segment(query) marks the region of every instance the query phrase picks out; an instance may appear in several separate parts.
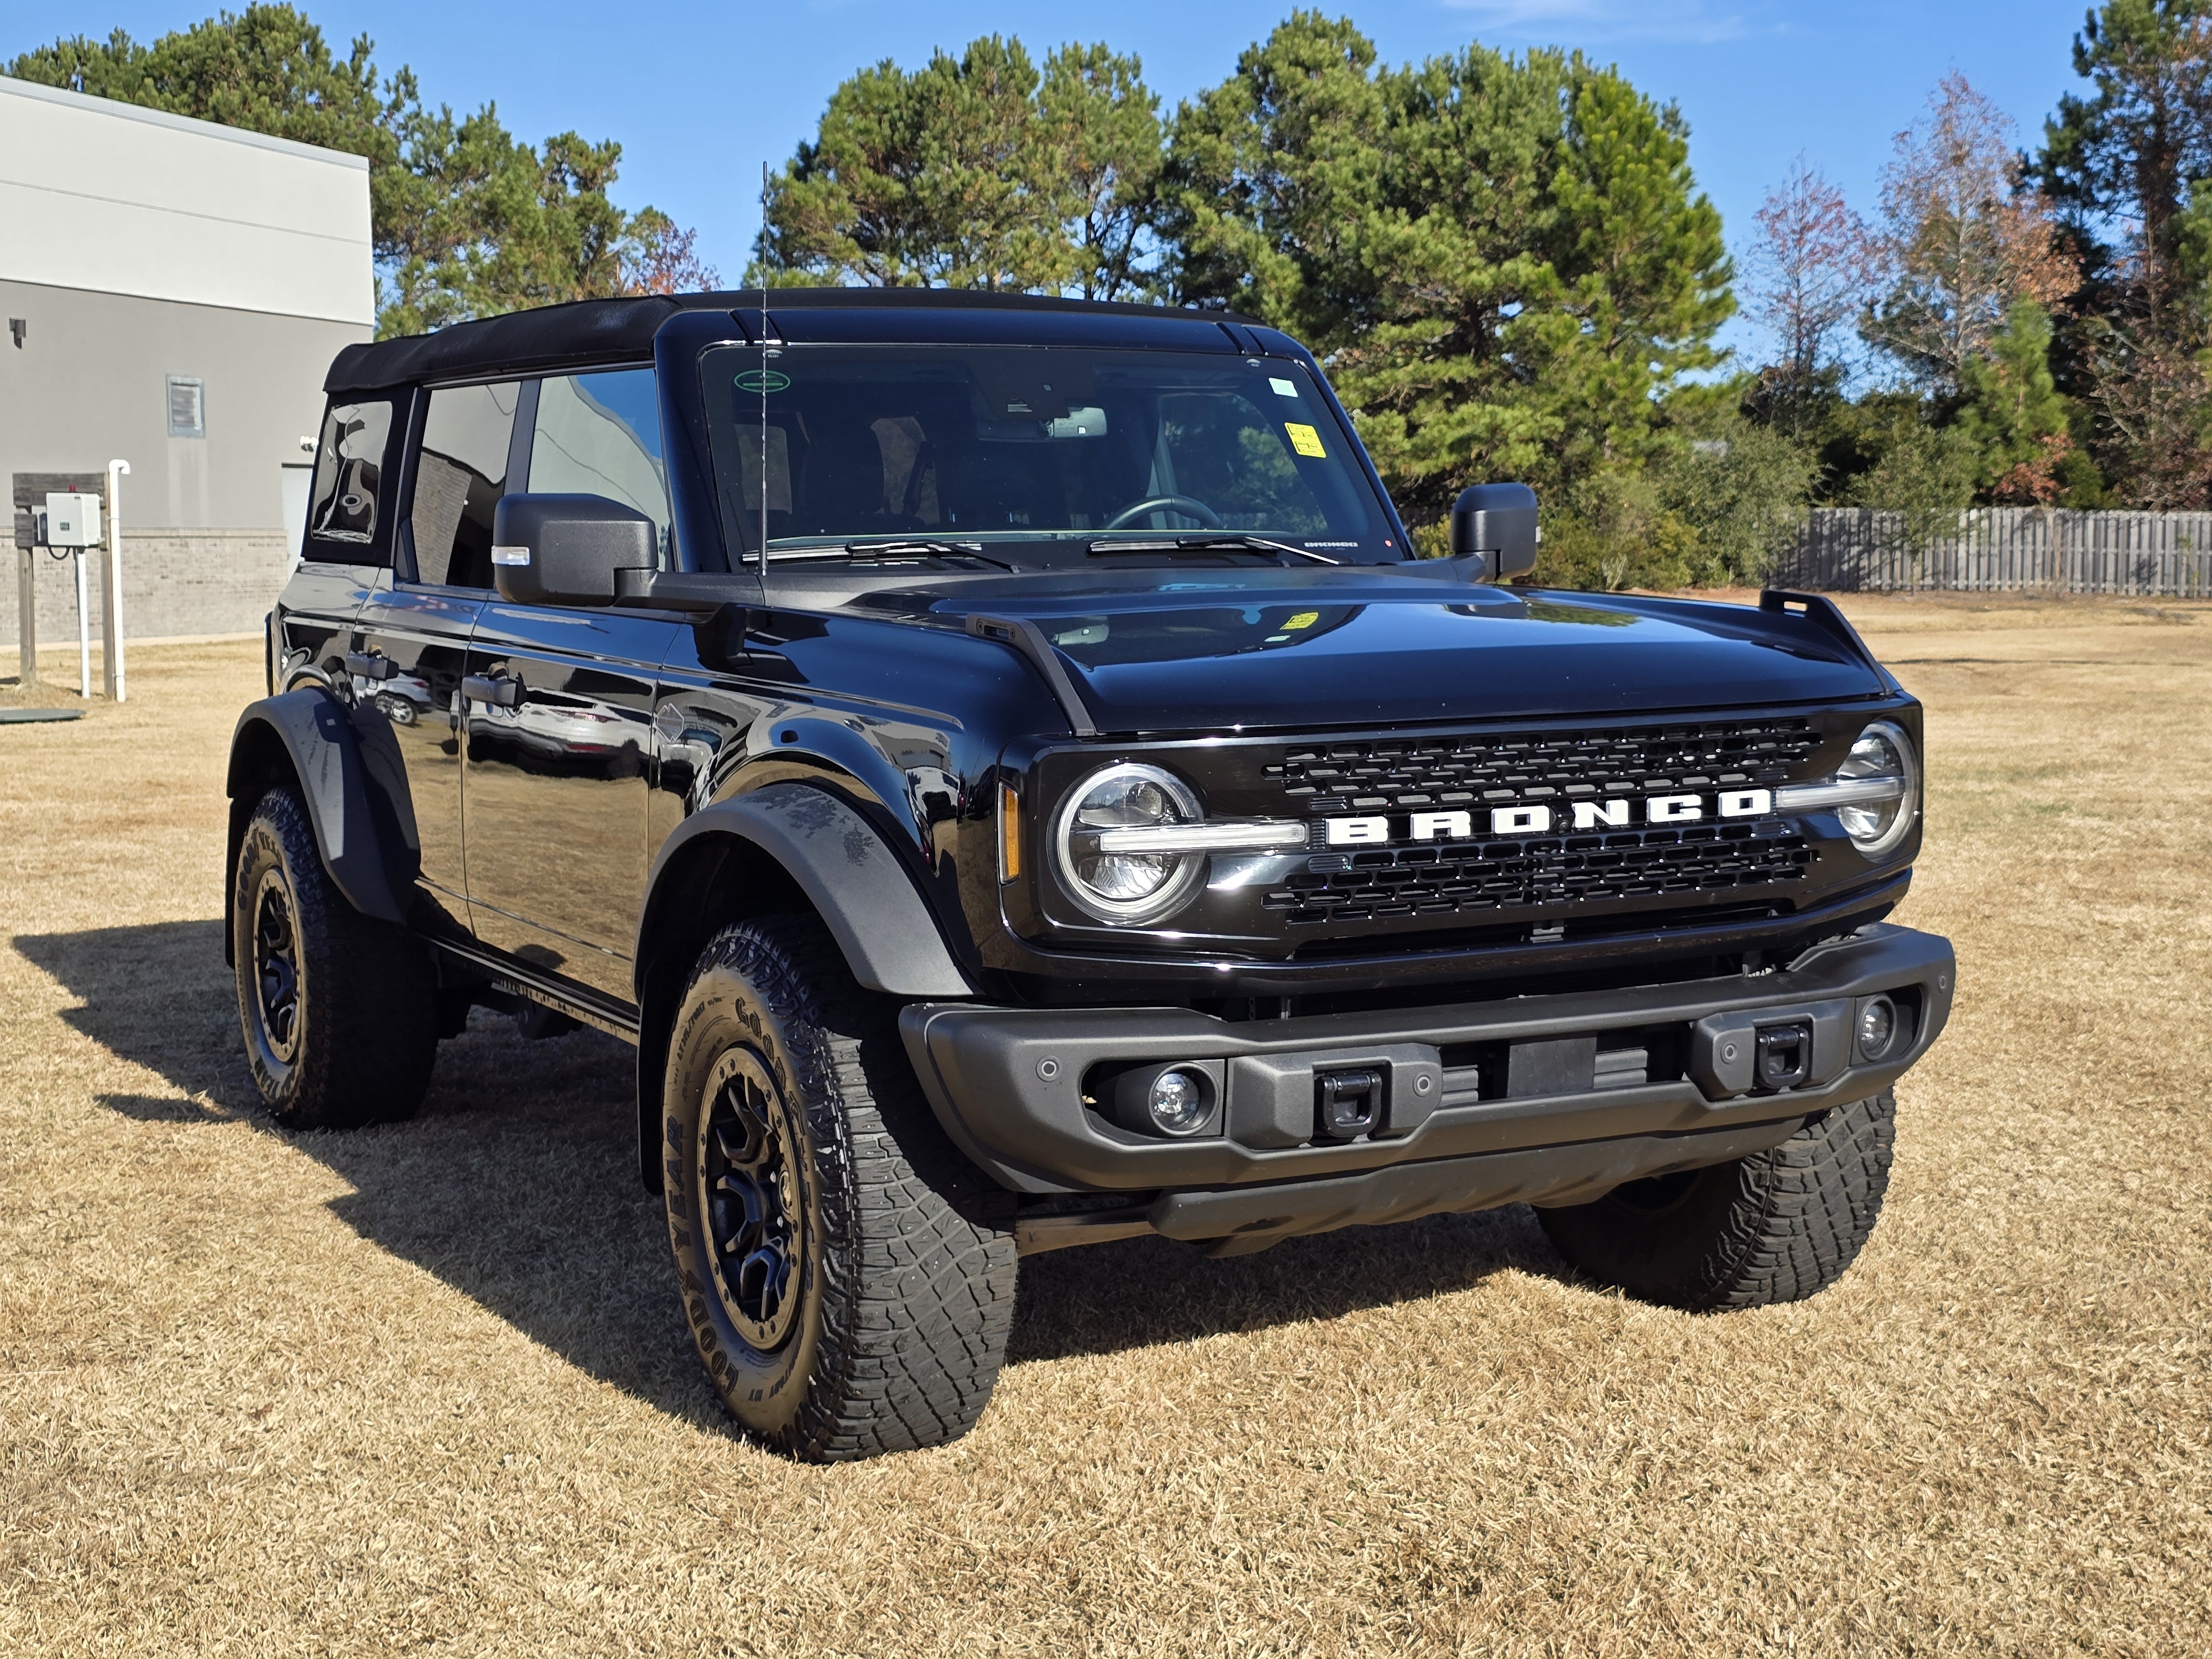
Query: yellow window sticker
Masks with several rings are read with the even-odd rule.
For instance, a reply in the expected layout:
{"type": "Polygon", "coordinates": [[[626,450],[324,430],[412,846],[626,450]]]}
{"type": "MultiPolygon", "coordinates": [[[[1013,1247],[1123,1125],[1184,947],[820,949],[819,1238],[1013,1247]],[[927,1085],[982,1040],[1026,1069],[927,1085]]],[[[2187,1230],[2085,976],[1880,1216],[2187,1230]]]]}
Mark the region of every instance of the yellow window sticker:
{"type": "Polygon", "coordinates": [[[1291,616],[1281,625],[1284,630],[1297,630],[1312,627],[1318,620],[1318,611],[1306,611],[1291,616]]]}
{"type": "Polygon", "coordinates": [[[1316,428],[1311,425],[1295,422],[1285,422],[1285,429],[1296,453],[1303,456],[1321,459],[1326,459],[1326,452],[1316,428]]]}

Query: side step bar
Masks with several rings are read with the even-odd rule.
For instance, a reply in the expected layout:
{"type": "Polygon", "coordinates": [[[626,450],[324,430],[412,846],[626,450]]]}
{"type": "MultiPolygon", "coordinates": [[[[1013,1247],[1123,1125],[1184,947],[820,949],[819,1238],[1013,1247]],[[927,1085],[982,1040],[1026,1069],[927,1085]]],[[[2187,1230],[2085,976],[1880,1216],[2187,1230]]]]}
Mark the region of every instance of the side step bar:
{"type": "Polygon", "coordinates": [[[635,1046],[640,1039],[640,1019],[635,1007],[532,973],[510,959],[447,940],[438,940],[433,947],[465,963],[485,977],[491,988],[547,1008],[635,1046]]]}

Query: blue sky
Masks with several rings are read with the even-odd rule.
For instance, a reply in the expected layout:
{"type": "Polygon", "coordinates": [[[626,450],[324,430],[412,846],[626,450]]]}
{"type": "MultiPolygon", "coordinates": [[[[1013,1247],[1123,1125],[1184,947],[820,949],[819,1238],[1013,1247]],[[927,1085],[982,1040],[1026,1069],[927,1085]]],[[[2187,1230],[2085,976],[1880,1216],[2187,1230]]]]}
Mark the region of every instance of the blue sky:
{"type": "MultiPolygon", "coordinates": [[[[625,150],[617,197],[631,208],[650,201],[698,230],[702,254],[734,283],[755,234],[760,161],[782,161],[813,128],[831,88],[856,67],[887,57],[909,66],[988,32],[1018,33],[1037,53],[1066,38],[1101,39],[1143,58],[1146,78],[1167,106],[1228,75],[1238,53],[1292,8],[1234,0],[1131,0],[1079,9],[981,0],[787,0],[772,6],[663,0],[632,4],[540,0],[528,9],[450,0],[305,0],[304,8],[337,43],[370,33],[382,68],[413,65],[428,99],[465,108],[495,99],[509,128],[531,141],[566,128],[620,139],[625,150]]],[[[1394,62],[1453,50],[1474,38],[1505,49],[1559,44],[1616,64],[1647,94],[1679,103],[1692,126],[1692,164],[1740,248],[1764,192],[1802,150],[1866,210],[1893,134],[1914,118],[1939,76],[1955,67],[2020,121],[2025,143],[2074,81],[2069,53],[2084,0],[1833,0],[1826,5],[1728,0],[1370,0],[1342,7],[1394,62]]],[[[0,0],[0,58],[67,33],[103,34],[119,24],[143,40],[211,13],[216,5],[129,0],[0,0]]]]}

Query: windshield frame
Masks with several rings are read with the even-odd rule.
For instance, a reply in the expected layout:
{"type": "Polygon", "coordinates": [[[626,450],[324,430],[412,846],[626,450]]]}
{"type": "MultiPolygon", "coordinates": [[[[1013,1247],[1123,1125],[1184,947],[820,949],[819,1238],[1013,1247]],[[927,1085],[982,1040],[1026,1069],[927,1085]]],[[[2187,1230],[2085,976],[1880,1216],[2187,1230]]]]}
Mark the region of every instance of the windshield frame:
{"type": "MultiPolygon", "coordinates": [[[[1148,342],[1079,347],[1096,368],[1114,359],[1186,358],[1193,368],[1232,369],[1297,385],[1294,407],[1317,433],[1321,459],[1330,460],[1334,489],[1367,521],[1364,532],[1348,533],[1326,523],[1317,530],[1206,526],[1194,514],[1147,515],[1148,522],[1119,527],[1033,526],[979,528],[948,524],[915,529],[824,530],[769,537],[767,565],[805,564],[818,570],[849,558],[857,565],[893,557],[994,570],[1066,571],[1097,564],[1102,554],[1122,568],[1155,562],[1230,564],[1252,560],[1303,566],[1394,564],[1412,557],[1400,520],[1344,410],[1316,367],[1301,358],[1183,349],[1148,342]]],[[[709,479],[732,568],[760,570],[760,486],[750,488],[734,465],[771,465],[782,445],[737,437],[747,427],[720,383],[720,365],[757,358],[770,386],[816,353],[848,362],[879,353],[910,362],[925,355],[1034,352],[1066,355],[1071,348],[1056,343],[889,339],[707,343],[696,359],[711,465],[709,479]]],[[[1020,442],[1091,443],[1090,437],[1042,436],[1020,442]]],[[[773,477],[767,481],[771,506],[777,492],[773,477]]]]}

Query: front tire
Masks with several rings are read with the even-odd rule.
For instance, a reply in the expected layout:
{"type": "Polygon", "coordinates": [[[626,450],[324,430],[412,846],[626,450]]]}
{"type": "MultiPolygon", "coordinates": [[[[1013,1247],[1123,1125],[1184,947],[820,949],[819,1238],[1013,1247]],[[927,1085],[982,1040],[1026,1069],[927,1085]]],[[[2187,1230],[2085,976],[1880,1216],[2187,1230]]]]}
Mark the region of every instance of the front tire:
{"type": "Polygon", "coordinates": [[[281,1125],[292,1129],[344,1128],[411,1115],[425,1094],[434,1059],[438,1022],[432,966],[423,948],[397,928],[356,912],[328,878],[305,805],[296,791],[285,787],[262,796],[246,825],[234,874],[230,925],[241,1027],[250,1069],[264,1101],[281,1125]]]}
{"type": "Polygon", "coordinates": [[[812,917],[779,917],[732,926],[715,936],[697,963],[675,1022],[664,1084],[664,1192],[674,1264],[696,1346],[719,1396],[747,1433],[805,1462],[836,1462],[950,1443],[973,1426],[992,1393],[1011,1327],[1016,1278],[1012,1199],[951,1146],[919,1092],[888,1002],[856,987],[828,932],[812,917]]]}
{"type": "Polygon", "coordinates": [[[1589,1276],[1644,1299],[1695,1311],[1753,1307],[1802,1300],[1837,1280],[1859,1255],[1880,1213],[1893,1164],[1894,1095],[1886,1092],[1820,1114],[1780,1146],[1727,1164],[1630,1182],[1590,1204],[1537,1211],[1543,1229],[1568,1262],[1589,1276]]]}

